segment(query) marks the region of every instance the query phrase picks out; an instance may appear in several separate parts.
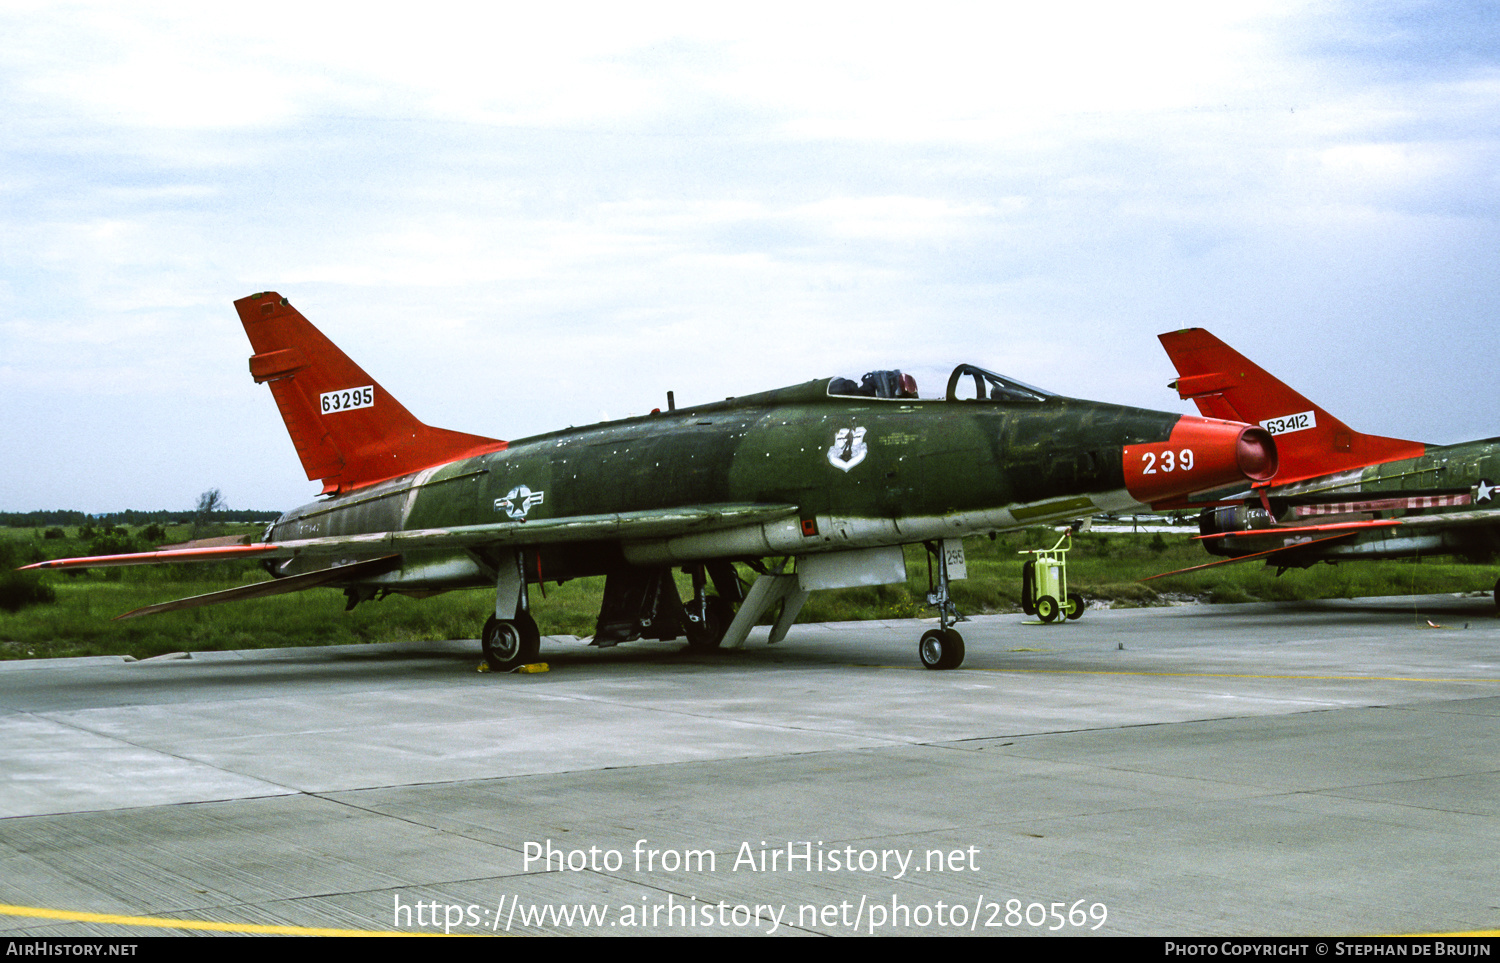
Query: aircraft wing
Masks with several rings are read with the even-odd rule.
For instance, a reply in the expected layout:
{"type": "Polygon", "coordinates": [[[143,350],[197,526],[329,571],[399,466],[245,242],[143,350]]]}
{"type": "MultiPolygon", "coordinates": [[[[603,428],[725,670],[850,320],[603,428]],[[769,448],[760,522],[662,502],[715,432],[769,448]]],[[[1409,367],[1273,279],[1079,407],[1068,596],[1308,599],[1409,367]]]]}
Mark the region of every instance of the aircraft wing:
{"type": "MultiPolygon", "coordinates": [[[[1304,549],[1311,545],[1352,537],[1356,532],[1350,531],[1275,548],[1256,553],[1221,559],[1186,568],[1145,577],[1138,581],[1142,582],[1223,565],[1258,559],[1268,559],[1273,555],[1304,549]]],[[[1261,535],[1270,530],[1260,530],[1261,535]]]]}
{"type": "Polygon", "coordinates": [[[1318,534],[1333,532],[1348,534],[1363,530],[1395,527],[1405,523],[1399,519],[1370,519],[1365,520],[1314,525],[1281,526],[1224,532],[1194,536],[1194,540],[1259,536],[1301,535],[1318,534]]]}
{"type": "Polygon", "coordinates": [[[146,615],[290,593],[343,581],[352,581],[364,576],[380,574],[399,565],[399,556],[385,556],[348,565],[338,566],[298,575],[247,584],[220,591],[145,606],[115,616],[114,620],[123,620],[146,615]]]}
{"type": "Polygon", "coordinates": [[[654,539],[759,524],[793,515],[798,509],[793,505],[765,504],[724,504],[486,524],[292,540],[276,544],[282,555],[362,554],[429,549],[462,548],[479,545],[492,546],[553,544],[562,542],[654,539]]]}
{"type": "Polygon", "coordinates": [[[795,505],[744,503],[709,505],[451,527],[332,536],[225,547],[174,549],[142,553],[49,560],[28,565],[25,569],[77,569],[99,567],[216,561],[240,558],[282,558],[332,556],[384,556],[413,550],[458,549],[474,546],[532,545],[582,541],[634,540],[669,537],[763,523],[790,516],[798,510],[795,505]]]}
{"type": "Polygon", "coordinates": [[[276,544],[254,544],[205,548],[169,549],[151,552],[133,553],[48,560],[23,566],[21,570],[64,569],[77,569],[175,563],[208,562],[240,558],[275,557],[276,544]]]}

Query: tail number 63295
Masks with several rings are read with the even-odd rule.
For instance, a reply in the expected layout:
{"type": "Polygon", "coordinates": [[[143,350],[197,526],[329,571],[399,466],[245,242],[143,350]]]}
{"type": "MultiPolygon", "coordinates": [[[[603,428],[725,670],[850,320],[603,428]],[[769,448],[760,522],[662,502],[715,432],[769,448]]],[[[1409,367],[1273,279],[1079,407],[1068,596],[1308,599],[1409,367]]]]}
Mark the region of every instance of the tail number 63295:
{"type": "Polygon", "coordinates": [[[322,413],[325,414],[373,406],[373,386],[364,386],[340,390],[320,394],[320,405],[322,413]]]}

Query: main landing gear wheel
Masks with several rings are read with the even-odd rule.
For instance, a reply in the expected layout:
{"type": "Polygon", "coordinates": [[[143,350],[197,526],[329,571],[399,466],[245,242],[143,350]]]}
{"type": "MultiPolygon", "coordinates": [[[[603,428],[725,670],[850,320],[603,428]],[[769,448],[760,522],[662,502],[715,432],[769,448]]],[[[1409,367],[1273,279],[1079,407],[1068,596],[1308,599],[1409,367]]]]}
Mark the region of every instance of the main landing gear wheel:
{"type": "Polygon", "coordinates": [[[962,637],[955,629],[931,629],[923,635],[919,643],[919,657],[925,668],[935,670],[955,669],[962,664],[965,654],[965,649],[962,637]]]}
{"type": "Polygon", "coordinates": [[[1044,623],[1050,623],[1058,620],[1061,616],[1060,607],[1058,601],[1050,595],[1043,595],[1036,600],[1035,606],[1038,619],[1044,623]]]}
{"type": "Polygon", "coordinates": [[[701,616],[695,618],[691,603],[688,607],[688,616],[684,631],[690,650],[702,652],[717,649],[734,617],[734,607],[725,599],[719,596],[707,596],[704,603],[701,616]]]}
{"type": "Polygon", "coordinates": [[[521,611],[514,620],[500,620],[491,615],[484,627],[481,640],[484,657],[491,670],[497,672],[508,672],[524,664],[534,661],[539,653],[540,639],[538,626],[528,612],[521,611]]]}
{"type": "Polygon", "coordinates": [[[1069,593],[1066,614],[1067,619],[1074,620],[1080,619],[1086,607],[1082,597],[1075,593],[1069,593]]]}

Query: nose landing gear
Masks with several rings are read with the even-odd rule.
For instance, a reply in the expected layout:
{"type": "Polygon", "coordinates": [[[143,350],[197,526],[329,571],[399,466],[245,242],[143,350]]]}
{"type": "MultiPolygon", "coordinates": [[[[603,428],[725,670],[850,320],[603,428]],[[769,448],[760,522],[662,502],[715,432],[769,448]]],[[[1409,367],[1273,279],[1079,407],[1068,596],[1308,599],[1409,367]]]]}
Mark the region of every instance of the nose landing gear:
{"type": "Polygon", "coordinates": [[[950,595],[950,578],[963,578],[967,572],[961,539],[923,542],[928,556],[929,588],[926,598],[927,604],[938,609],[939,627],[925,632],[919,642],[918,655],[924,667],[933,670],[953,669],[961,665],[965,656],[964,639],[951,625],[969,620],[959,613],[950,595]],[[935,584],[933,559],[936,559],[935,584]],[[955,568],[950,577],[950,562],[955,568]]]}

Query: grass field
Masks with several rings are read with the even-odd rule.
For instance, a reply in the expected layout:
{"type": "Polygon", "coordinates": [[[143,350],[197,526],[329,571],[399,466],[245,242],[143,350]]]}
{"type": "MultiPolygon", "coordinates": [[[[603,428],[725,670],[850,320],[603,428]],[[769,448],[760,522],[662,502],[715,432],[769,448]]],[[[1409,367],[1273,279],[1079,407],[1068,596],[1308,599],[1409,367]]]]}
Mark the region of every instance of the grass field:
{"type": "MultiPolygon", "coordinates": [[[[41,580],[56,591],[56,601],[0,613],[0,659],[127,653],[140,658],[170,652],[476,637],[493,603],[493,593],[483,590],[453,592],[424,600],[395,596],[345,612],[342,592],[325,589],[116,622],[112,616],[150,603],[206,593],[269,577],[251,562],[44,573],[41,580]]],[[[1125,606],[1164,604],[1171,598],[1218,602],[1328,598],[1491,590],[1498,568],[1439,559],[1317,566],[1281,576],[1257,562],[1224,566],[1142,584],[1141,577],[1209,561],[1199,545],[1180,535],[1093,533],[1077,537],[1069,562],[1070,588],[1090,600],[1125,606]]],[[[968,614],[1019,611],[1021,549],[1049,547],[1057,538],[1049,528],[967,540],[969,578],[953,584],[959,608],[968,614]]],[[[919,547],[907,549],[908,584],[815,593],[798,620],[802,622],[921,617],[932,613],[923,603],[927,588],[925,554],[919,547]]],[[[532,590],[533,610],[543,634],[591,635],[604,584],[600,577],[532,590]]],[[[0,529],[10,554],[20,560],[83,554],[90,548],[70,529],[64,538],[44,539],[41,529],[0,529]]],[[[185,537],[184,530],[168,529],[168,539],[185,537]]]]}

